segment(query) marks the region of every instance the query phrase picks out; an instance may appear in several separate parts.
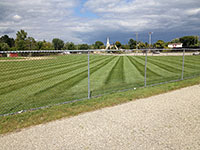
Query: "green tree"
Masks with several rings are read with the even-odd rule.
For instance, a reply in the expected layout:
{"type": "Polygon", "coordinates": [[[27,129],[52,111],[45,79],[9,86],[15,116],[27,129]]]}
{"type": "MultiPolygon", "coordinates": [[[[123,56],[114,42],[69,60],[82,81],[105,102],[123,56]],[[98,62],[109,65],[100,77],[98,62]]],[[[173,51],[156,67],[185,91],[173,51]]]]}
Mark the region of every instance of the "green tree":
{"type": "Polygon", "coordinates": [[[138,49],[145,49],[146,48],[146,44],[142,42],[138,42],[138,49]]]}
{"type": "Polygon", "coordinates": [[[43,44],[41,49],[44,50],[54,50],[54,47],[52,43],[50,42],[43,41],[43,44]]]}
{"type": "Polygon", "coordinates": [[[16,36],[17,36],[15,41],[15,45],[17,50],[25,50],[27,47],[26,43],[27,37],[27,32],[23,31],[25,30],[21,30],[17,32],[16,36]]]}
{"type": "Polygon", "coordinates": [[[115,44],[119,49],[122,45],[119,41],[116,41],[115,44]]]}
{"type": "Polygon", "coordinates": [[[88,44],[80,44],[79,46],[79,50],[88,50],[89,48],[88,44]]]}
{"type": "Polygon", "coordinates": [[[154,42],[154,47],[157,48],[164,48],[165,46],[165,42],[162,40],[158,40],[155,44],[154,42]]]}
{"type": "Polygon", "coordinates": [[[134,41],[136,40],[130,39],[128,43],[128,44],[130,48],[131,49],[135,49],[136,47],[136,43],[138,42],[134,41]]]}
{"type": "Polygon", "coordinates": [[[16,35],[17,35],[16,40],[26,40],[27,36],[27,32],[23,31],[25,30],[22,30],[18,31],[16,35]]]}
{"type": "Polygon", "coordinates": [[[125,44],[120,47],[123,49],[130,49],[130,46],[127,44],[125,44]]]}
{"type": "Polygon", "coordinates": [[[185,36],[180,38],[180,42],[183,43],[183,47],[194,47],[198,45],[199,41],[198,40],[198,36],[185,36]]]}
{"type": "Polygon", "coordinates": [[[3,35],[0,39],[0,43],[7,43],[9,47],[14,47],[14,43],[15,43],[14,39],[9,37],[8,35],[3,35]]]}
{"type": "Polygon", "coordinates": [[[43,45],[43,41],[39,41],[37,42],[36,43],[36,49],[38,50],[42,50],[43,45]]]}
{"type": "Polygon", "coordinates": [[[97,49],[101,49],[102,46],[104,46],[104,43],[100,41],[96,41],[94,45],[94,48],[97,49]]]}
{"type": "Polygon", "coordinates": [[[6,43],[1,42],[0,45],[0,51],[8,51],[10,47],[8,47],[10,46],[6,43]]]}
{"type": "Polygon", "coordinates": [[[57,38],[54,38],[52,41],[53,46],[55,50],[60,50],[64,47],[64,43],[61,39],[57,38]]]}
{"type": "Polygon", "coordinates": [[[149,45],[146,41],[145,44],[145,48],[149,48],[149,45]]]}
{"type": "Polygon", "coordinates": [[[180,42],[179,38],[176,38],[174,39],[169,43],[180,43],[180,42]]]}
{"type": "Polygon", "coordinates": [[[37,48],[37,44],[34,38],[32,37],[28,37],[26,40],[26,46],[27,48],[25,49],[32,50],[36,50],[37,48]]]}
{"type": "Polygon", "coordinates": [[[76,48],[74,43],[72,42],[67,42],[66,44],[65,42],[64,49],[69,50],[75,50],[76,48]]]}

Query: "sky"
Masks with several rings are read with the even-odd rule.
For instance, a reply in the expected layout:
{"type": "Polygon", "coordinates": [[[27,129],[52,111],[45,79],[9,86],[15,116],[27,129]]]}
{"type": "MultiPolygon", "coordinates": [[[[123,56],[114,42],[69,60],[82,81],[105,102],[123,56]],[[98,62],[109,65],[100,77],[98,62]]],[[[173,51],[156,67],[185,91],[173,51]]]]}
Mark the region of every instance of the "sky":
{"type": "Polygon", "coordinates": [[[153,32],[152,37],[152,41],[155,42],[158,40],[170,41],[175,38],[188,35],[200,35],[200,0],[175,0],[171,1],[167,0],[0,0],[0,36],[7,34],[11,37],[16,38],[16,32],[22,29],[26,31],[30,37],[34,37],[37,41],[41,40],[52,41],[53,38],[59,38],[66,42],[83,43],[92,44],[96,41],[101,41],[106,43],[106,38],[109,37],[111,42],[119,41],[124,44],[127,43],[130,38],[136,39],[136,33],[138,33],[138,41],[148,42],[148,33],[153,32]]]}

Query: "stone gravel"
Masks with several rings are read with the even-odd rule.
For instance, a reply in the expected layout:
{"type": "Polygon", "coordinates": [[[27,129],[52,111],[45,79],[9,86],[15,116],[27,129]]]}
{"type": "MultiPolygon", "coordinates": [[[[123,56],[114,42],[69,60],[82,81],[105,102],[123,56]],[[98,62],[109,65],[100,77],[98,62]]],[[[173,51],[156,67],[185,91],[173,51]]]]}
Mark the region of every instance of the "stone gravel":
{"type": "Polygon", "coordinates": [[[36,126],[21,130],[22,131],[0,136],[0,149],[5,150],[74,150],[89,150],[157,150],[200,150],[200,85],[189,87],[163,94],[143,99],[138,100],[120,105],[82,114],[75,117],[67,118],[36,126]]]}

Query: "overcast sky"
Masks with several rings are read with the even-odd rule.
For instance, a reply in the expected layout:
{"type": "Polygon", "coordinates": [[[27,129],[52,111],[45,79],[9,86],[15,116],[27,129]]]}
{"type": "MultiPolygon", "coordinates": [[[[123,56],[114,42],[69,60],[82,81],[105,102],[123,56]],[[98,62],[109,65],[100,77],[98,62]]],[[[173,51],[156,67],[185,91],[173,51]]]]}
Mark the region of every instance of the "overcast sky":
{"type": "Polygon", "coordinates": [[[28,34],[28,36],[31,36],[38,40],[45,40],[50,41],[54,38],[60,38],[66,42],[71,41],[75,43],[86,43],[91,44],[98,40],[102,41],[106,44],[106,37],[110,37],[111,42],[119,41],[126,44],[130,38],[135,38],[135,33],[139,32],[139,40],[144,42],[148,40],[148,32],[153,31],[153,41],[160,39],[167,41],[171,40],[174,38],[186,35],[200,35],[200,0],[175,0],[171,1],[167,0],[0,0],[0,36],[7,34],[12,37],[16,38],[16,32],[23,28],[28,34]]]}

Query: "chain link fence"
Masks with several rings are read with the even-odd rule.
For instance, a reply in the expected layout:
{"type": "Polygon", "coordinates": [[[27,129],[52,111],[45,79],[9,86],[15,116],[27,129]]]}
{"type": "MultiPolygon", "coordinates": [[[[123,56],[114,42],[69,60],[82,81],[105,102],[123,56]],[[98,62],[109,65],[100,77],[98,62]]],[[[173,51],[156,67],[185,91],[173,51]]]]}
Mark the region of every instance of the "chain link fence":
{"type": "Polygon", "coordinates": [[[131,89],[135,89],[140,87],[144,87],[191,78],[200,75],[200,49],[180,49],[176,50],[172,49],[147,49],[139,50],[83,50],[63,51],[65,50],[53,51],[0,51],[0,101],[0,116],[15,114],[27,111],[34,110],[77,101],[106,94],[131,89]]]}

